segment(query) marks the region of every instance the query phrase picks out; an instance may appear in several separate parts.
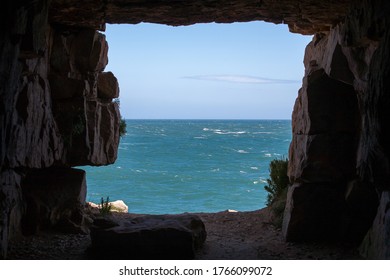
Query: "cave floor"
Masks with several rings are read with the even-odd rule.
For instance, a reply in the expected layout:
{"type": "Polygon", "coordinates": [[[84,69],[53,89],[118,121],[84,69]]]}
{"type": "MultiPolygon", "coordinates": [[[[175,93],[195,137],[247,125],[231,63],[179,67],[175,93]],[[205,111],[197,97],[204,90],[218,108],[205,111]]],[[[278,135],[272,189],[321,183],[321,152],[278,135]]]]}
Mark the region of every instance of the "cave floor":
{"type": "MultiPolygon", "coordinates": [[[[269,214],[267,208],[255,211],[245,212],[235,212],[227,211],[216,213],[198,213],[205,224],[207,232],[207,239],[202,249],[196,254],[196,259],[210,260],[215,259],[231,259],[235,260],[256,259],[274,260],[305,259],[326,259],[330,260],[339,259],[360,259],[356,247],[345,244],[299,243],[290,243],[283,240],[281,232],[269,223],[269,214]]],[[[90,244],[89,235],[75,234],[64,234],[52,232],[47,232],[34,236],[24,237],[9,243],[8,259],[21,260],[35,259],[46,260],[80,260],[87,259],[86,250],[90,244]]],[[[113,214],[119,216],[127,216],[132,214],[113,214]]]]}

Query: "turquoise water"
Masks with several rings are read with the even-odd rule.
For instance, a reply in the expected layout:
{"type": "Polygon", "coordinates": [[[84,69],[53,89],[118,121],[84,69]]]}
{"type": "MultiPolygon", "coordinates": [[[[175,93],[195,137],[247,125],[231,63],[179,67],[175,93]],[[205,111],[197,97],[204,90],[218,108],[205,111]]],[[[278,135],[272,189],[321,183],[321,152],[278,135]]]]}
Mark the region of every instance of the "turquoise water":
{"type": "Polygon", "coordinates": [[[129,207],[129,212],[155,214],[193,212],[215,212],[230,209],[245,211],[259,209],[265,206],[266,198],[264,186],[269,174],[269,162],[275,158],[286,157],[291,139],[291,120],[127,120],[127,134],[121,139],[116,164],[103,167],[83,167],[87,172],[87,181],[88,187],[87,200],[98,203],[102,197],[110,196],[110,200],[122,199],[129,207]]]}

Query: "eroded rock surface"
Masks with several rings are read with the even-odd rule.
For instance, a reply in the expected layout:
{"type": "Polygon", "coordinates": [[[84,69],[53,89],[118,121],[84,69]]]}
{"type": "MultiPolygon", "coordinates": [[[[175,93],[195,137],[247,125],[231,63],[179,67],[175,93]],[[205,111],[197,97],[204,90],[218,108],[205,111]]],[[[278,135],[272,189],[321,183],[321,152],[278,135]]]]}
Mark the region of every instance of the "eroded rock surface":
{"type": "MultiPolygon", "coordinates": [[[[21,232],[21,226],[29,215],[33,215],[31,207],[27,207],[25,190],[22,185],[28,175],[55,166],[62,169],[64,175],[72,172],[71,166],[87,164],[92,165],[104,165],[113,163],[116,159],[119,140],[119,128],[120,116],[117,103],[112,100],[118,96],[118,86],[105,87],[103,98],[98,95],[98,78],[103,72],[108,60],[107,55],[108,46],[104,35],[93,29],[69,27],[62,25],[51,25],[48,20],[49,12],[49,0],[35,1],[6,1],[1,4],[1,22],[3,27],[0,33],[0,155],[0,233],[0,258],[5,258],[8,239],[21,232]]],[[[64,177],[64,182],[51,181],[52,185],[46,188],[60,192],[71,191],[72,187],[79,187],[79,182],[72,186],[64,177]]],[[[45,202],[53,204],[59,203],[55,211],[57,215],[67,215],[67,210],[58,214],[61,205],[54,194],[45,202]]],[[[106,83],[113,84],[115,78],[111,75],[106,83]]],[[[38,219],[46,220],[45,213],[37,211],[42,217],[38,219]]]]}
{"type": "Polygon", "coordinates": [[[69,168],[46,168],[48,169],[31,170],[25,177],[22,183],[23,192],[26,210],[23,220],[22,230],[26,234],[34,234],[44,229],[56,228],[66,232],[74,232],[76,233],[89,232],[84,226],[84,217],[83,213],[87,191],[86,184],[85,171],[79,169],[69,168]]]}
{"type": "Polygon", "coordinates": [[[289,25],[291,31],[303,34],[312,34],[323,31],[327,31],[345,17],[352,0],[327,1],[303,0],[281,0],[277,1],[271,0],[248,0],[244,1],[236,0],[226,2],[222,0],[204,0],[188,1],[184,0],[174,1],[123,0],[99,1],[53,0],[50,16],[52,21],[72,25],[92,27],[97,29],[104,28],[104,23],[129,23],[134,24],[142,22],[147,22],[171,25],[185,25],[214,22],[220,23],[243,22],[261,20],[276,23],[285,23],[289,25]]]}
{"type": "MultiPolygon", "coordinates": [[[[289,192],[283,230],[287,240],[332,239],[361,242],[373,222],[375,215],[385,215],[381,205],[378,211],[379,198],[389,189],[390,170],[389,165],[389,95],[388,97],[390,75],[388,50],[389,46],[389,19],[390,5],[382,1],[363,1],[355,3],[344,21],[328,32],[315,35],[312,42],[307,46],[305,56],[305,78],[294,107],[293,118],[293,138],[290,148],[290,158],[289,175],[292,182],[289,192]]],[[[388,258],[384,250],[377,250],[379,243],[386,247],[390,242],[383,231],[388,225],[379,226],[377,219],[366,239],[381,239],[378,243],[365,241],[365,255],[371,258],[388,258]],[[379,238],[378,232],[384,234],[379,238]]]]}
{"type": "Polygon", "coordinates": [[[362,256],[368,259],[390,259],[390,199],[390,192],[385,190],[382,194],[377,214],[371,228],[367,234],[360,248],[360,252],[362,256]]]}
{"type": "Polygon", "coordinates": [[[95,226],[91,232],[91,240],[90,257],[100,259],[193,259],[195,255],[196,250],[202,246],[206,239],[206,232],[205,227],[202,221],[198,216],[190,214],[183,214],[181,215],[150,215],[120,220],[116,223],[109,220],[105,222],[101,219],[95,220],[95,226]]]}

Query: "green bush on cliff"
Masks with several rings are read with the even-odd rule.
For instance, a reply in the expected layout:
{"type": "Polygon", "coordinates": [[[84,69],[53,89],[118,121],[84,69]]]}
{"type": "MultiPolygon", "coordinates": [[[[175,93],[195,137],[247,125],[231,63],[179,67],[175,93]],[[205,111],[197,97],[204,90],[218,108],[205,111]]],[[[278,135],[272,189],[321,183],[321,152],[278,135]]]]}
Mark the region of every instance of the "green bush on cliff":
{"type": "MultiPolygon", "coordinates": [[[[127,128],[126,121],[125,119],[121,117],[119,124],[119,136],[122,137],[127,133],[127,129],[125,128],[127,128]]],[[[115,98],[114,100],[113,98],[113,103],[117,104],[118,108],[120,108],[120,100],[119,98],[115,98]]]]}
{"type": "Polygon", "coordinates": [[[126,134],[127,130],[127,127],[125,119],[122,118],[120,121],[119,128],[119,133],[120,137],[122,137],[126,134]]]}
{"type": "Polygon", "coordinates": [[[287,192],[289,183],[289,179],[287,175],[288,159],[282,159],[275,159],[271,161],[269,166],[270,176],[267,180],[267,185],[263,188],[268,192],[267,199],[267,204],[271,209],[273,216],[273,222],[277,227],[281,227],[282,223],[283,217],[287,196],[287,192]]]}

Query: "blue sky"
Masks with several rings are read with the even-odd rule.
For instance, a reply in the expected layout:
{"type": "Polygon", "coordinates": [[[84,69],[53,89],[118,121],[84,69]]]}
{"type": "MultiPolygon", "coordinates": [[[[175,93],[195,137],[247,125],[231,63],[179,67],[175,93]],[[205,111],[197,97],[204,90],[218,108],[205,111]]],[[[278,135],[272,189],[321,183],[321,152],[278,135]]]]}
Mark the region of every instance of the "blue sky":
{"type": "Polygon", "coordinates": [[[199,24],[188,26],[175,27],[152,24],[124,25],[108,25],[105,33],[109,46],[109,63],[105,71],[112,71],[119,80],[121,113],[124,118],[143,119],[290,119],[294,102],[304,74],[303,57],[305,47],[311,40],[311,36],[305,36],[289,33],[287,25],[277,25],[261,22],[251,22],[249,23],[219,24],[199,24]]]}

